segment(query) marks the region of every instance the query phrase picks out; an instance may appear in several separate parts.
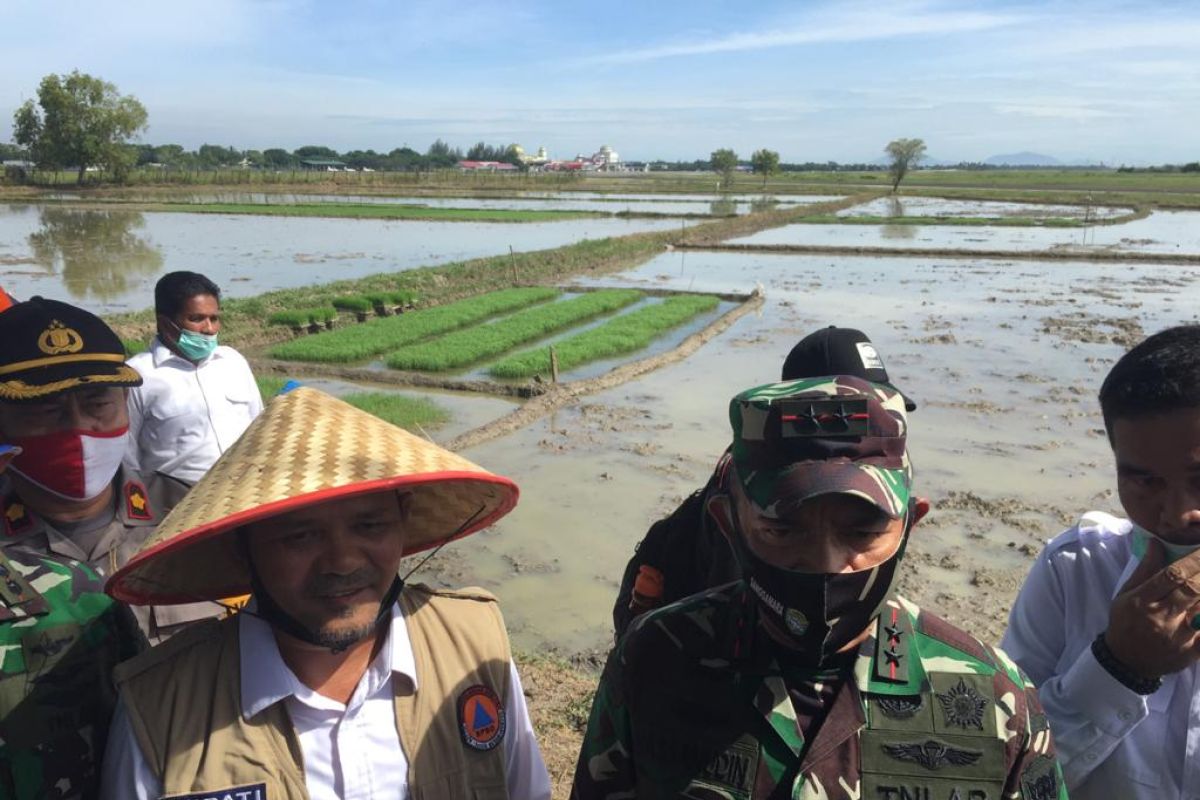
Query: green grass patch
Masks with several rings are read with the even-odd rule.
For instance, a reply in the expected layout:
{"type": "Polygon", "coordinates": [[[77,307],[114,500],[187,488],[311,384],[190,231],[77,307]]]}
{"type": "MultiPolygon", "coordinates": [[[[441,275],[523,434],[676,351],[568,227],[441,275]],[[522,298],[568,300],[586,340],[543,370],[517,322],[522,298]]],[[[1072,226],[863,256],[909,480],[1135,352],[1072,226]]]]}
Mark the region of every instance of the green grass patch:
{"type": "Polygon", "coordinates": [[[316,323],[324,323],[336,319],[338,313],[336,308],[331,306],[300,309],[294,309],[275,312],[267,317],[267,323],[271,325],[284,325],[294,327],[301,327],[316,323]]]}
{"type": "Polygon", "coordinates": [[[341,398],[350,404],[393,424],[419,434],[421,428],[434,427],[444,423],[450,418],[450,414],[444,407],[424,398],[415,398],[389,393],[354,393],[341,398]]]}
{"type": "Polygon", "coordinates": [[[600,212],[557,210],[480,208],[434,207],[421,205],[378,203],[315,203],[293,204],[239,203],[153,203],[144,205],[146,210],[189,213],[376,219],[515,223],[556,221],[610,215],[600,212]]]}
{"type": "Polygon", "coordinates": [[[582,321],[617,310],[641,299],[644,295],[636,290],[617,289],[593,292],[568,300],[530,308],[494,322],[456,331],[443,336],[403,348],[387,356],[386,365],[395,369],[442,371],[464,366],[499,355],[518,346],[570,327],[582,321]]]}
{"type": "Polygon", "coordinates": [[[1084,227],[1087,223],[1077,218],[1052,217],[1042,218],[1015,216],[993,217],[974,217],[931,215],[923,216],[906,216],[856,215],[850,216],[818,215],[798,219],[797,222],[805,224],[893,225],[986,226],[1015,227],[1043,227],[1066,228],[1084,227]]]}
{"type": "Polygon", "coordinates": [[[267,376],[257,376],[256,374],[255,379],[264,403],[276,396],[288,381],[288,379],[271,375],[267,376]]]}
{"type": "MultiPolygon", "coordinates": [[[[642,308],[559,342],[555,345],[560,371],[566,371],[589,362],[632,352],[645,348],[651,341],[671,329],[680,326],[699,314],[716,308],[720,300],[712,296],[686,295],[668,298],[662,302],[642,308]]],[[[489,371],[493,376],[505,378],[519,378],[550,373],[550,359],[547,347],[513,355],[495,364],[489,371]]]]}
{"type": "Polygon", "coordinates": [[[500,290],[451,303],[397,316],[376,319],[332,332],[281,343],[269,351],[274,358],[318,362],[343,362],[360,361],[422,340],[474,324],[492,316],[553,299],[560,294],[559,290],[547,287],[531,287],[500,290]]]}

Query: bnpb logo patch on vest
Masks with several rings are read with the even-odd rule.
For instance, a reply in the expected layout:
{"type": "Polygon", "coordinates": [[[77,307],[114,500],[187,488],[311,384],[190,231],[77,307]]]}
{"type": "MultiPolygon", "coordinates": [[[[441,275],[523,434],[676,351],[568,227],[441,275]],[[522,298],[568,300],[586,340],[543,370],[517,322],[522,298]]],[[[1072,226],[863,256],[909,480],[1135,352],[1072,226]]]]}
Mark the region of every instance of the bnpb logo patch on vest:
{"type": "Polygon", "coordinates": [[[466,689],[458,698],[458,719],[461,737],[466,745],[479,751],[488,751],[500,744],[504,737],[507,723],[505,710],[495,692],[483,685],[475,685],[466,689]]]}

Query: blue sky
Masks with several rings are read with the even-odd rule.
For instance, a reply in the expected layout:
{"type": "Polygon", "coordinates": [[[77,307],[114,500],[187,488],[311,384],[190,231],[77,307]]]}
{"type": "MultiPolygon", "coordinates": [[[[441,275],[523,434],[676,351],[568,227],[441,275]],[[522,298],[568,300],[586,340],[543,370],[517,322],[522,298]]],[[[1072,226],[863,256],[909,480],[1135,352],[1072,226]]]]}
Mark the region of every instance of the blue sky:
{"type": "Polygon", "coordinates": [[[142,100],[150,114],[149,142],[195,146],[207,142],[246,148],[314,144],[385,151],[406,144],[422,151],[437,136],[464,147],[479,140],[547,147],[555,158],[591,152],[608,142],[626,158],[703,158],[717,147],[732,147],[744,156],[760,146],[778,150],[785,161],[873,160],[889,139],[921,136],[935,158],[964,161],[1028,149],[1061,158],[1137,164],[1200,160],[1200,2],[964,2],[952,0],[799,1],[617,0],[604,4],[512,0],[507,2],[409,0],[1,0],[0,23],[6,32],[0,58],[0,141],[9,139],[12,113],[46,73],[78,69],[102,77],[142,100]]]}

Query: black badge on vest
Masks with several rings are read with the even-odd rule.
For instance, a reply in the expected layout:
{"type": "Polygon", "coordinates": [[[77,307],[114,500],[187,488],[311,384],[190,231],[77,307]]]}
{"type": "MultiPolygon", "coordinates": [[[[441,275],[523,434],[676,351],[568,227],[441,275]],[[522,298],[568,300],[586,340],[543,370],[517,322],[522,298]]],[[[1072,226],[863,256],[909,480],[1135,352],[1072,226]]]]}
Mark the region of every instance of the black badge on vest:
{"type": "Polygon", "coordinates": [[[245,785],[178,795],[164,796],[159,800],[269,800],[265,783],[256,783],[258,784],[245,785]]]}
{"type": "Polygon", "coordinates": [[[475,750],[486,751],[492,750],[501,743],[505,735],[507,722],[505,710],[495,692],[486,686],[477,684],[468,688],[461,693],[458,699],[458,719],[461,738],[465,744],[475,750]]]}

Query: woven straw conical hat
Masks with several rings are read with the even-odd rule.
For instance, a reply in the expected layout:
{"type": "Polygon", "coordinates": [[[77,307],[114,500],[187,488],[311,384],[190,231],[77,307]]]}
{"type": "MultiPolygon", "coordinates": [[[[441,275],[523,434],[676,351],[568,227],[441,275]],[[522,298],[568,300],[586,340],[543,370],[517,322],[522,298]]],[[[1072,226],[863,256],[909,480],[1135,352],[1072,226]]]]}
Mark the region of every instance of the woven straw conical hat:
{"type": "Polygon", "coordinates": [[[398,489],[412,496],[404,531],[406,555],[489,526],[515,506],[519,490],[511,480],[493,474],[451,452],[319,391],[302,387],[273,399],[245,432],[167,516],[135,557],[111,577],[106,590],[118,600],[138,604],[166,604],[218,599],[250,592],[250,574],[236,542],[236,530],[245,524],[334,499],[398,489]]]}

